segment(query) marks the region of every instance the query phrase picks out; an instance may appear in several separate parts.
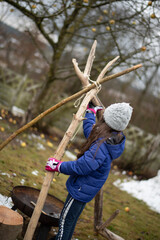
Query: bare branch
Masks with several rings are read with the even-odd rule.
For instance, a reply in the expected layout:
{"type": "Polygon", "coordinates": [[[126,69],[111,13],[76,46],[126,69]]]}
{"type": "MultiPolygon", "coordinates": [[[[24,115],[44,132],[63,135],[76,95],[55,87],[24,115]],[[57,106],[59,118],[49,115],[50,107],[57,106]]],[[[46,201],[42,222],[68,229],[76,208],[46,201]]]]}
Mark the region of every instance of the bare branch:
{"type": "Polygon", "coordinates": [[[105,223],[104,223],[99,226],[97,226],[97,230],[99,231],[99,230],[103,229],[108,226],[113,219],[119,214],[119,210],[117,209],[111,216],[111,217],[106,220],[105,223]]]}
{"type": "Polygon", "coordinates": [[[38,21],[36,20],[41,21],[42,19],[42,18],[35,16],[36,15],[32,12],[28,10],[24,7],[19,4],[18,3],[11,0],[5,0],[5,2],[6,2],[13,6],[17,9],[24,13],[25,15],[34,21],[38,21]]]}
{"type": "Polygon", "coordinates": [[[90,51],[87,61],[84,72],[84,76],[88,76],[89,78],[91,70],[95,56],[95,52],[97,44],[97,41],[95,40],[90,51]]]}
{"type": "Polygon", "coordinates": [[[106,65],[99,75],[97,79],[97,82],[99,82],[104,76],[108,70],[119,58],[119,56],[118,56],[115,58],[106,65]]]}

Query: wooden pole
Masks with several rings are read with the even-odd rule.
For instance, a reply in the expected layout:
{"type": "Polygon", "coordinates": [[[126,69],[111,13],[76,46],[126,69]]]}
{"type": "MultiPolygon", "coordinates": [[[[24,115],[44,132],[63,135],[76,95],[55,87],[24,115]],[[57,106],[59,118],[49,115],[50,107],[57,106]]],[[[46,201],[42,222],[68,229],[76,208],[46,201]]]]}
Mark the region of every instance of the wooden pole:
{"type": "MultiPolygon", "coordinates": [[[[89,85],[89,79],[91,67],[89,64],[90,63],[90,59],[94,59],[95,50],[94,45],[95,47],[95,41],[91,49],[87,62],[84,72],[84,73],[81,72],[75,59],[72,60],[75,70],[75,71],[81,82],[83,87],[85,87],[89,85]]],[[[102,224],[103,208],[103,188],[101,188],[101,189],[95,197],[94,212],[94,228],[96,232],[98,232],[97,227],[98,226],[101,224],[102,224]]],[[[106,65],[99,75],[96,81],[99,82],[104,76],[110,67],[116,62],[119,57],[118,55],[116,58],[115,58],[106,65]]],[[[92,100],[92,101],[95,105],[99,105],[103,106],[103,105],[96,94],[92,100]]],[[[99,111],[98,118],[102,117],[103,111],[99,111]]]]}
{"type": "MultiPolygon", "coordinates": [[[[61,159],[64,153],[66,147],[69,141],[77,127],[78,123],[83,120],[82,116],[86,109],[89,101],[92,99],[97,90],[95,89],[94,89],[89,92],[88,92],[86,96],[83,100],[80,107],[77,112],[73,117],[72,123],[71,123],[62,140],[57,149],[56,153],[54,154],[54,158],[59,159],[61,159]]],[[[25,235],[24,240],[31,240],[33,236],[35,230],[44,204],[47,196],[50,185],[54,175],[55,174],[51,172],[47,172],[47,174],[44,180],[38,199],[33,213],[30,221],[25,235]]]]}
{"type": "MultiPolygon", "coordinates": [[[[97,91],[97,89],[93,89],[87,93],[80,106],[76,114],[77,115],[73,115],[73,119],[70,125],[56,151],[54,157],[58,159],[61,159],[64,153],[66,147],[69,141],[72,137],[79,123],[79,122],[83,120],[82,116],[86,109],[88,102],[92,99],[94,95],[97,91]]],[[[32,238],[40,216],[40,212],[43,207],[50,185],[51,182],[54,175],[54,173],[52,173],[48,172],[45,178],[36,206],[31,219],[28,226],[25,236],[24,240],[28,240],[32,239],[32,238]]],[[[96,46],[96,42],[94,42],[87,61],[85,69],[86,70],[89,75],[92,67],[94,56],[96,46]]]]}
{"type": "MultiPolygon", "coordinates": [[[[71,96],[64,99],[55,105],[45,111],[37,116],[37,117],[32,120],[28,123],[17,130],[11,135],[1,144],[0,145],[0,150],[1,150],[11,141],[18,135],[23,132],[30,127],[47,115],[57,109],[70,101],[75,99],[86,93],[92,89],[93,89],[96,87],[94,83],[90,85],[76,93],[71,96]]],[[[139,64],[124,70],[118,73],[114,74],[111,75],[101,79],[99,82],[101,84],[112,79],[114,79],[126,74],[139,68],[142,67],[142,64],[139,64]]]]}

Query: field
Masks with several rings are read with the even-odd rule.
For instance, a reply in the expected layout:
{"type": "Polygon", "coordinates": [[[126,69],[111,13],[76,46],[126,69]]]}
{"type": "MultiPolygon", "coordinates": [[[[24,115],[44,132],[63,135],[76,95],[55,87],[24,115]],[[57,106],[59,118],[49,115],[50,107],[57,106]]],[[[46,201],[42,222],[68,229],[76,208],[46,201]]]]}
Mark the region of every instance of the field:
{"type": "MultiPolygon", "coordinates": [[[[33,187],[40,189],[42,185],[45,174],[45,165],[48,157],[53,156],[55,150],[60,140],[59,136],[55,135],[53,136],[49,136],[41,132],[39,132],[37,128],[32,128],[20,135],[10,143],[0,152],[0,194],[6,196],[10,196],[10,192],[14,186],[23,185],[33,187]]],[[[116,188],[112,183],[118,178],[122,179],[126,177],[118,170],[112,169],[108,179],[104,186],[103,213],[103,219],[104,221],[108,219],[116,209],[121,210],[119,214],[111,223],[108,228],[109,229],[122,237],[126,240],[156,240],[160,239],[160,214],[157,213],[149,209],[145,203],[116,188]],[[129,207],[130,211],[126,212],[124,207],[129,207]]],[[[101,235],[96,236],[93,229],[94,223],[94,199],[91,202],[87,204],[79,220],[75,230],[74,237],[75,239],[84,240],[88,239],[99,240],[104,239],[101,235]]],[[[64,201],[67,194],[65,183],[68,177],[60,173],[59,177],[56,173],[50,188],[49,193],[64,201]]],[[[17,119],[12,117],[8,117],[6,112],[6,116],[0,120],[0,136],[1,142],[9,136],[17,127],[17,119]]],[[[77,150],[75,146],[70,144],[68,150],[74,154],[76,154],[77,150]]],[[[65,154],[63,160],[66,161],[70,159],[65,154]]]]}

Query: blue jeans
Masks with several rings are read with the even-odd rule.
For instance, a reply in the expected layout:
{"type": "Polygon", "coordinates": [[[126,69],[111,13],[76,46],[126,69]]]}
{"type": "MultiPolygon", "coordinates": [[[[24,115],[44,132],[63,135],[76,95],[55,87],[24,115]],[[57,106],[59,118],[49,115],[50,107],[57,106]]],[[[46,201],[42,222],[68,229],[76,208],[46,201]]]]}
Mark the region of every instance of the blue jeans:
{"type": "Polygon", "coordinates": [[[58,234],[56,235],[55,240],[71,240],[76,224],[78,219],[84,208],[86,204],[86,203],[76,200],[69,194],[68,194],[63,208],[61,214],[60,218],[58,234]]]}

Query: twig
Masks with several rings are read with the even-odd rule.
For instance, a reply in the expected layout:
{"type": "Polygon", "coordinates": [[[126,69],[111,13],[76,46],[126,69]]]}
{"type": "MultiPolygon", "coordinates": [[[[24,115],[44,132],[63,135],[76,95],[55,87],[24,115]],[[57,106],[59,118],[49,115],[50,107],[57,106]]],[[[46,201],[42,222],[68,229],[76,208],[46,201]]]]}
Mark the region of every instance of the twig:
{"type": "MultiPolygon", "coordinates": [[[[29,202],[35,207],[36,205],[37,204],[32,201],[29,202]]],[[[42,213],[46,215],[48,215],[45,211],[41,210],[42,213]]]]}
{"type": "Polygon", "coordinates": [[[105,228],[101,230],[100,229],[99,234],[100,234],[104,237],[108,239],[109,240],[123,240],[125,239],[120,236],[114,233],[108,229],[106,228],[105,228]]]}

